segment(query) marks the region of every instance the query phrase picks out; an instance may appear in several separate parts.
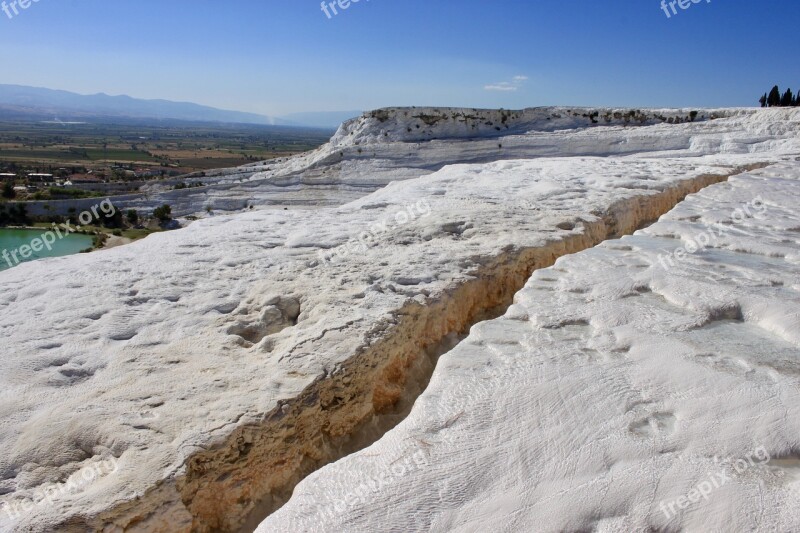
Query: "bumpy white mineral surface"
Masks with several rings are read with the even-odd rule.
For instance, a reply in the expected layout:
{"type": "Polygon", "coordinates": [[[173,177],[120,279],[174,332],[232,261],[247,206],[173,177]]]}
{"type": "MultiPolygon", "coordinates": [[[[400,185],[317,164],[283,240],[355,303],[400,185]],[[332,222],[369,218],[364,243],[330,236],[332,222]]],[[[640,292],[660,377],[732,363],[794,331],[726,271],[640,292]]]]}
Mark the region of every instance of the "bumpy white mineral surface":
{"type": "MultiPolygon", "coordinates": [[[[381,110],[344,125],[326,148],[282,164],[297,194],[330,171],[341,186],[331,188],[330,204],[362,196],[338,207],[221,215],[111,251],[45,260],[0,273],[0,331],[4,339],[0,410],[0,531],[249,531],[296,494],[261,526],[261,531],[725,529],[726,524],[790,531],[798,526],[791,490],[797,469],[799,111],[540,111],[480,112],[480,127],[460,123],[464,110],[381,110]],[[428,386],[436,356],[458,342],[473,324],[509,304],[533,272],[532,278],[503,318],[473,326],[470,336],[440,361],[428,386]],[[696,501],[694,488],[726,472],[730,479],[696,501]],[[688,253],[706,230],[708,244],[688,253]],[[736,472],[736,460],[750,458],[744,473],[736,472]],[[667,213],[659,223],[619,240],[667,213]]],[[[255,178],[280,184],[278,175],[255,178]]]]}
{"type": "Polygon", "coordinates": [[[374,445],[312,475],[299,485],[292,500],[260,527],[258,531],[505,531],[800,531],[800,206],[800,167],[788,163],[737,177],[692,196],[650,228],[557,261],[555,266],[535,272],[504,317],[476,325],[464,342],[441,358],[430,386],[416,402],[409,418],[374,445]]]}

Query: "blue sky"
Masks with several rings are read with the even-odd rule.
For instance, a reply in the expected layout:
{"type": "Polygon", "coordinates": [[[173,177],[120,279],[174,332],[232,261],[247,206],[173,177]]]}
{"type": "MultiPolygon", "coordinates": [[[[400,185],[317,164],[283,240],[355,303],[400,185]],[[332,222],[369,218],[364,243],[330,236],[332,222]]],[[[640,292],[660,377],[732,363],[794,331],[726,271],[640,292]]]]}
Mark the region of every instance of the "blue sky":
{"type": "Polygon", "coordinates": [[[190,101],[224,108],[278,115],[294,112],[357,110],[399,105],[420,105],[516,108],[543,105],[692,106],[748,106],[775,83],[800,89],[800,1],[784,0],[704,0],[667,18],[658,0],[362,0],[328,19],[317,0],[40,0],[10,19],[0,10],[0,83],[31,85],[89,93],[128,94],[135,97],[190,101]]]}

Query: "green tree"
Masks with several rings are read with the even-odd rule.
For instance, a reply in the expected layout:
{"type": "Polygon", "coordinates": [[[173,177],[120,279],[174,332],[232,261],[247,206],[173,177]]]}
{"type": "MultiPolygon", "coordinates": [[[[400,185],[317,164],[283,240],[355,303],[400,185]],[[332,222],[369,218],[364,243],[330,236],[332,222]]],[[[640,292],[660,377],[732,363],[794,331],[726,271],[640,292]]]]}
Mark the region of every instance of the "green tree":
{"type": "Polygon", "coordinates": [[[121,228],[123,225],[123,216],[121,211],[115,209],[111,214],[106,216],[100,220],[103,226],[107,228],[121,228]]]}
{"type": "Polygon", "coordinates": [[[131,209],[127,211],[126,215],[127,219],[130,224],[135,225],[137,224],[139,220],[139,216],[137,211],[135,209],[131,209]]]}
{"type": "Polygon", "coordinates": [[[167,204],[157,208],[153,212],[153,216],[163,223],[171,220],[171,207],[167,204]]]}
{"type": "Polygon", "coordinates": [[[2,197],[8,199],[12,199],[16,197],[16,193],[14,190],[14,186],[13,182],[9,181],[4,183],[2,189],[2,197]]]}
{"type": "Polygon", "coordinates": [[[28,218],[27,207],[23,204],[18,205],[13,205],[9,208],[8,213],[8,217],[10,222],[16,224],[24,224],[26,225],[30,223],[29,216],[28,218]]]}
{"type": "Polygon", "coordinates": [[[767,103],[769,107],[780,106],[781,98],[779,87],[775,85],[769,94],[767,103]]]}
{"type": "Polygon", "coordinates": [[[787,91],[783,94],[780,105],[784,107],[789,107],[794,105],[794,97],[792,92],[791,89],[787,89],[787,91]]]}
{"type": "Polygon", "coordinates": [[[764,93],[764,94],[759,101],[761,105],[762,109],[763,108],[767,106],[767,99],[768,101],[767,93],[764,93]]]}

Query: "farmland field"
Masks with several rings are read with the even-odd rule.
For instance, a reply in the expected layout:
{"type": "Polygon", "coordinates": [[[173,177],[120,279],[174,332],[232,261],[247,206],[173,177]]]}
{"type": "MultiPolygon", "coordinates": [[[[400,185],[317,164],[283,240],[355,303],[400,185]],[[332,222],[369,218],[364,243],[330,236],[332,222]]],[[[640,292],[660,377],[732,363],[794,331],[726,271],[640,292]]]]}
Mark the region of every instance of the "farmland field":
{"type": "Polygon", "coordinates": [[[250,162],[286,156],[316,148],[328,140],[333,131],[301,128],[271,126],[179,123],[166,123],[154,125],[123,124],[0,122],[0,168],[6,171],[21,169],[49,172],[65,167],[82,167],[101,173],[115,165],[136,165],[171,169],[171,173],[186,173],[216,168],[242,165],[250,162]]]}

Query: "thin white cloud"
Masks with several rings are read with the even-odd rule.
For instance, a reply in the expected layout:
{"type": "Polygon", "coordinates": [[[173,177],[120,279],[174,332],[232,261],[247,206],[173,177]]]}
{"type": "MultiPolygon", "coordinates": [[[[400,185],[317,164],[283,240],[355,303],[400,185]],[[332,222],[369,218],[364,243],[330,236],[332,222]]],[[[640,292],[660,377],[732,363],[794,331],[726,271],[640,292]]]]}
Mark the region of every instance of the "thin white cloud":
{"type": "Polygon", "coordinates": [[[508,82],[504,82],[496,84],[488,85],[484,86],[484,89],[488,91],[517,91],[518,87],[508,82]]]}
{"type": "Polygon", "coordinates": [[[494,91],[511,92],[516,91],[529,79],[528,76],[518,75],[513,77],[511,81],[505,81],[487,85],[484,86],[484,90],[489,91],[494,91]]]}

